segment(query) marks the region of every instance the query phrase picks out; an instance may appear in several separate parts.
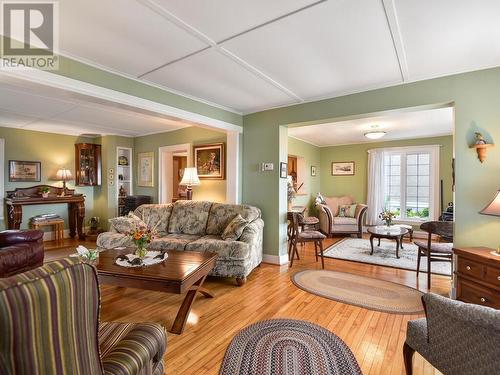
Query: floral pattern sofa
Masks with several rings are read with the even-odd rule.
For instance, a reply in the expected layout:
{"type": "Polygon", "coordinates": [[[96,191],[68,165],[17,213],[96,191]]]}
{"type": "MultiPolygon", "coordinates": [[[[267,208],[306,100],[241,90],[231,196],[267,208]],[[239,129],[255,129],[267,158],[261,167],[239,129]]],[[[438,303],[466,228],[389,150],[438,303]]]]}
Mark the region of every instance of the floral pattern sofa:
{"type": "MultiPolygon", "coordinates": [[[[151,227],[155,226],[159,236],[150,243],[149,249],[156,250],[164,250],[197,251],[201,252],[210,251],[218,253],[217,263],[210,275],[222,277],[235,277],[238,285],[242,285],[252,270],[262,262],[263,250],[263,222],[260,209],[253,206],[182,200],[171,204],[149,204],[138,207],[134,213],[151,227]],[[222,240],[221,235],[226,227],[239,213],[248,223],[239,239],[234,241],[222,240]]],[[[124,246],[133,246],[130,238],[111,227],[109,232],[101,233],[96,240],[99,248],[107,249],[124,246]]]]}

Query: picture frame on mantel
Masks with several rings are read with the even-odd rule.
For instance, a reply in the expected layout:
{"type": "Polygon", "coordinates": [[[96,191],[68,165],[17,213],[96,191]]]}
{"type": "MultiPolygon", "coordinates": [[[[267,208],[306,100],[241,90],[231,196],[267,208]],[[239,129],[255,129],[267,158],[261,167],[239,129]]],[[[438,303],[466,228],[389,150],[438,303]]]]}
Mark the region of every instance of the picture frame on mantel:
{"type": "Polygon", "coordinates": [[[41,182],[41,162],[37,161],[29,161],[9,160],[9,182],[41,182]]]}
{"type": "Polygon", "coordinates": [[[143,187],[154,187],[154,152],[143,152],[138,154],[138,165],[137,174],[138,176],[137,185],[143,187]]]}
{"type": "Polygon", "coordinates": [[[355,174],[355,162],[353,161],[347,161],[345,162],[332,162],[331,165],[331,175],[334,176],[354,176],[355,174]]]}
{"type": "Polygon", "coordinates": [[[194,165],[197,170],[198,178],[201,179],[225,180],[225,143],[214,143],[214,144],[196,145],[193,147],[194,155],[194,165]]]}

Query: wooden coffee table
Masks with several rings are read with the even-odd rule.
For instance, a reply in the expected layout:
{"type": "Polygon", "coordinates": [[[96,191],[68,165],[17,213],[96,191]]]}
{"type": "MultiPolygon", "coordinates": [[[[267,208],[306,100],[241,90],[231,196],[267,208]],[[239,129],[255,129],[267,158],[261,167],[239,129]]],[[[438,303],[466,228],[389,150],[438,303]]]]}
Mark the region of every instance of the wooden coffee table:
{"type": "Polygon", "coordinates": [[[377,226],[373,227],[368,227],[367,232],[371,234],[370,237],[371,252],[370,255],[373,255],[374,250],[373,241],[374,237],[379,239],[378,245],[380,246],[380,239],[383,238],[397,241],[396,242],[396,256],[399,260],[399,248],[403,249],[402,242],[403,237],[409,232],[407,228],[396,226],[386,227],[388,226],[377,226]]]}
{"type": "Polygon", "coordinates": [[[187,293],[169,332],[177,334],[182,334],[193,303],[198,291],[206,297],[213,298],[213,294],[202,286],[209,272],[214,268],[217,257],[217,253],[206,253],[183,251],[167,251],[169,257],[164,262],[150,266],[133,268],[129,267],[122,267],[115,264],[115,260],[118,255],[134,253],[134,249],[112,249],[106,250],[100,253],[97,267],[99,282],[105,284],[179,294],[187,293]]]}

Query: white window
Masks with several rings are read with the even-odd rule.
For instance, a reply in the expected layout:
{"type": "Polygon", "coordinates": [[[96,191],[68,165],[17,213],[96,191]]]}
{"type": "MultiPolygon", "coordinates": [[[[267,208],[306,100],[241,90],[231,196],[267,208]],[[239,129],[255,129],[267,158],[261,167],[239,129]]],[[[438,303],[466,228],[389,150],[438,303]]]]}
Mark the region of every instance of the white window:
{"type": "Polygon", "coordinates": [[[420,146],[416,147],[390,148],[384,152],[384,180],[385,208],[397,213],[397,219],[404,221],[416,221],[435,220],[438,214],[439,193],[438,189],[439,179],[439,146],[420,146]]]}

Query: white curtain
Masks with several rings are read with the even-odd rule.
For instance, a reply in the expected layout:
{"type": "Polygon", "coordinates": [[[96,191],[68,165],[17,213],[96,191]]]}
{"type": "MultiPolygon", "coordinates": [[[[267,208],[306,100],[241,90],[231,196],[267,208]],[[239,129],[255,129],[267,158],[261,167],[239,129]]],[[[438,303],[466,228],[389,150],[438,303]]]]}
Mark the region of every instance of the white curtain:
{"type": "Polygon", "coordinates": [[[385,166],[384,162],[385,152],[383,149],[374,149],[368,151],[368,199],[367,203],[368,207],[367,214],[367,225],[377,225],[380,221],[378,216],[385,207],[385,166]]]}

